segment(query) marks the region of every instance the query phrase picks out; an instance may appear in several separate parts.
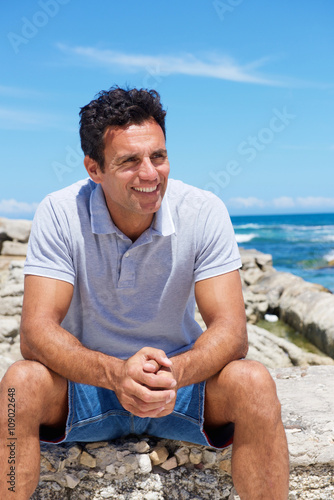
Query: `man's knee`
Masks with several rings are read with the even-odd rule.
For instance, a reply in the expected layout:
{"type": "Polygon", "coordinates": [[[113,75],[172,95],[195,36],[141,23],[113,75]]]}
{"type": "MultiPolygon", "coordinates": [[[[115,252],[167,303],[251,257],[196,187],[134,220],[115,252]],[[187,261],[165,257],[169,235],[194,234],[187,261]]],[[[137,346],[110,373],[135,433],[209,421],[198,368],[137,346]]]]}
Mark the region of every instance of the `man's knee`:
{"type": "Polygon", "coordinates": [[[277,395],[275,383],[267,369],[259,362],[248,360],[233,361],[221,371],[217,379],[217,383],[221,391],[227,391],[228,397],[228,403],[231,408],[236,408],[236,411],[243,412],[249,416],[252,414],[259,418],[272,418],[280,416],[280,404],[277,395]]]}
{"type": "Polygon", "coordinates": [[[1,382],[2,388],[6,396],[6,390],[10,388],[15,391],[15,397],[17,409],[16,414],[21,413],[28,419],[31,413],[37,421],[48,420],[48,416],[58,404],[62,405],[67,399],[67,381],[50,370],[42,364],[36,361],[22,360],[24,361],[18,361],[9,367],[1,382]]]}

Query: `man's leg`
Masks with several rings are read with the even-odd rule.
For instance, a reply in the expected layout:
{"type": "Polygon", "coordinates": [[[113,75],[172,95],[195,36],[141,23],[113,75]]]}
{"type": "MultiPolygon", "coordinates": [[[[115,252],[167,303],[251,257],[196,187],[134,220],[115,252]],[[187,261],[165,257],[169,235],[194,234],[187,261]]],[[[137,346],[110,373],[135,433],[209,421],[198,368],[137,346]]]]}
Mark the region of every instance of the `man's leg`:
{"type": "Polygon", "coordinates": [[[6,500],[28,500],[38,485],[40,469],[40,454],[39,429],[41,424],[61,429],[65,426],[67,415],[67,381],[38,362],[32,361],[20,361],[13,364],[8,370],[1,382],[0,389],[0,498],[6,500]],[[15,417],[12,415],[15,410],[15,417]],[[8,482],[12,478],[12,483],[8,482]]]}
{"type": "Polygon", "coordinates": [[[287,500],[289,485],[289,463],[287,442],[281,418],[280,404],[277,397],[275,384],[269,373],[263,365],[253,361],[242,360],[231,362],[220,373],[208,380],[206,387],[205,412],[205,429],[211,431],[228,422],[234,422],[235,430],[232,454],[232,475],[235,486],[241,500],[287,500]]]}

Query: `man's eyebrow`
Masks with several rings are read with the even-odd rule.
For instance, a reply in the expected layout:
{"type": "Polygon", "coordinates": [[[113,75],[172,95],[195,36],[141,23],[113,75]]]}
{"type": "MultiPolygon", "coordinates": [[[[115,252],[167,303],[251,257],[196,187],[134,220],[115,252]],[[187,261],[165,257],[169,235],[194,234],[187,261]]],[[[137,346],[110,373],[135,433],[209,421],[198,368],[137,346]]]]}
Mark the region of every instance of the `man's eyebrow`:
{"type": "Polygon", "coordinates": [[[167,155],[167,150],[164,148],[160,148],[152,152],[152,154],[162,153],[167,155]]]}
{"type": "Polygon", "coordinates": [[[115,161],[116,163],[120,163],[125,160],[131,158],[135,158],[139,156],[137,153],[132,153],[134,154],[127,154],[117,157],[116,157],[115,161]]]}
{"type": "MultiPolygon", "coordinates": [[[[138,153],[130,153],[117,157],[115,160],[116,163],[121,163],[126,160],[130,158],[136,158],[142,156],[138,153]]],[[[162,154],[160,153],[167,155],[167,150],[164,148],[160,148],[158,149],[153,151],[150,156],[151,156],[158,153],[158,154],[162,154]]]]}

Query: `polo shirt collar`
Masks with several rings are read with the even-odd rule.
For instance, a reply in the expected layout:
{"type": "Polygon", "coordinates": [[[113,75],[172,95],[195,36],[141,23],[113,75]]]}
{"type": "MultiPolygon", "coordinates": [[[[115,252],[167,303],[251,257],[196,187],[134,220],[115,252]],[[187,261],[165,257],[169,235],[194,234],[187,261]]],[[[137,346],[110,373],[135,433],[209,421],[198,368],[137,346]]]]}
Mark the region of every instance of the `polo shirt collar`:
{"type": "MultiPolygon", "coordinates": [[[[115,225],[109,213],[108,207],[107,207],[103,190],[101,184],[97,184],[95,188],[92,191],[90,198],[91,229],[94,234],[105,234],[120,233],[120,230],[115,225]]],[[[172,234],[175,232],[175,228],[171,214],[167,197],[167,192],[166,192],[161,205],[153,220],[151,228],[152,228],[152,233],[163,236],[167,236],[172,234]]]]}
{"type": "Polygon", "coordinates": [[[163,236],[168,236],[175,233],[175,228],[174,223],[172,218],[168,201],[168,196],[167,190],[162,201],[160,208],[157,213],[156,213],[152,223],[152,230],[153,234],[157,234],[163,236]]]}

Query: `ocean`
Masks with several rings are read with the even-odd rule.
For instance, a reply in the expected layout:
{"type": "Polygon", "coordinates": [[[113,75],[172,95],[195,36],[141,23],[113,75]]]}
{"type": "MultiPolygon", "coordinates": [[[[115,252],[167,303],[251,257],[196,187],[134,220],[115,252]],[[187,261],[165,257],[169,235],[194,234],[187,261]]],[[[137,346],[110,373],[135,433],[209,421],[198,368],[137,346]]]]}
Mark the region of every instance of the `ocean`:
{"type": "Polygon", "coordinates": [[[254,248],[262,252],[271,254],[273,258],[273,266],[279,271],[289,272],[299,276],[307,281],[321,284],[334,293],[334,264],[334,237],[334,213],[330,214],[308,214],[253,216],[231,216],[239,246],[249,249],[254,248]],[[332,266],[328,265],[331,261],[332,266]]]}

